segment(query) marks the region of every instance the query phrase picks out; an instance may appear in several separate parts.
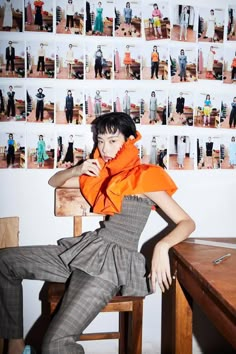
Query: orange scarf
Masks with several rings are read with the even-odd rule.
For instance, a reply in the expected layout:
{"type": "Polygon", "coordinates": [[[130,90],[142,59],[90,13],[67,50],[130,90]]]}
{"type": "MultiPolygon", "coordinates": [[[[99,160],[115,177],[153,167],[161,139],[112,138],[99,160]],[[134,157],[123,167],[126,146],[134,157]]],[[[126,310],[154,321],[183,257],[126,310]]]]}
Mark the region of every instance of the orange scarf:
{"type": "Polygon", "coordinates": [[[81,175],[79,178],[81,191],[84,197],[93,208],[93,212],[108,215],[121,212],[122,200],[125,195],[130,195],[141,194],[146,192],[161,191],[166,191],[170,196],[175,192],[177,188],[175,184],[168,174],[160,167],[155,165],[141,164],[138,153],[138,148],[134,145],[142,137],[138,131],[137,136],[134,140],[129,139],[125,142],[117,154],[115,158],[106,163],[103,160],[100,156],[98,148],[95,150],[93,158],[98,160],[101,167],[100,174],[99,176],[93,177],[85,175],[81,175]]]}

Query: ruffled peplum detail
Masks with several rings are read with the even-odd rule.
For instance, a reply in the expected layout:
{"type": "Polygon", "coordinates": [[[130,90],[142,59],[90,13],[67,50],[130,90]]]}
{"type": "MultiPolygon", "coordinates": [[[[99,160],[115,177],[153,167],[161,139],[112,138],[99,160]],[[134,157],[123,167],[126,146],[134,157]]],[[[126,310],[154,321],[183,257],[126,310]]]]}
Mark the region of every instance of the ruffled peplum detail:
{"type": "Polygon", "coordinates": [[[137,251],[139,238],[150,214],[152,202],[148,199],[144,199],[133,196],[124,197],[121,214],[112,215],[109,220],[104,222],[104,226],[94,231],[85,233],[78,237],[66,238],[59,240],[58,244],[64,246],[65,249],[59,256],[65,265],[72,271],[75,269],[80,269],[93,276],[101,278],[112,283],[119,288],[122,295],[131,296],[145,296],[152,292],[147,269],[145,257],[137,251]]]}

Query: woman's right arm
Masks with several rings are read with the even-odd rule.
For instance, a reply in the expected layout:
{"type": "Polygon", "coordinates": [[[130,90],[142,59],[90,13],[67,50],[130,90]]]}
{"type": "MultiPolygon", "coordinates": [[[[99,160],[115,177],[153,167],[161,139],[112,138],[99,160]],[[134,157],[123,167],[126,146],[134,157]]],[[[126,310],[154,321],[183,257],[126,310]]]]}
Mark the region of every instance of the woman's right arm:
{"type": "Polygon", "coordinates": [[[85,174],[89,176],[98,176],[100,172],[100,167],[99,163],[97,159],[87,159],[82,163],[73,167],[56,172],[48,181],[49,185],[55,188],[59,187],[72,188],[79,188],[79,177],[83,174],[85,174]]]}

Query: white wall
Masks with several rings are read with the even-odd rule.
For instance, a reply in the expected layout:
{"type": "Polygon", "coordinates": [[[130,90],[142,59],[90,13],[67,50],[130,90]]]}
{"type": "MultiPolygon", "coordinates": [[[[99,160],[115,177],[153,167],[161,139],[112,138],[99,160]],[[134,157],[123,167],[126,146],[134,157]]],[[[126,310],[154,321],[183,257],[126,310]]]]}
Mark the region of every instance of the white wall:
{"type": "MultiPolygon", "coordinates": [[[[0,170],[0,217],[15,216],[20,216],[20,245],[53,244],[58,238],[72,235],[72,222],[70,218],[54,217],[53,210],[54,191],[47,183],[49,177],[53,174],[53,170],[0,170]]],[[[235,237],[235,226],[234,207],[236,198],[235,177],[235,171],[216,170],[206,171],[173,171],[169,172],[176,182],[179,188],[174,198],[186,209],[196,222],[197,226],[193,236],[200,237],[235,237]]],[[[161,293],[157,290],[157,293],[147,297],[144,306],[143,353],[154,354],[159,353],[160,343],[161,293]]],[[[24,314],[25,334],[40,315],[41,303],[38,299],[38,293],[44,283],[38,281],[24,281],[24,314]]],[[[142,242],[154,234],[164,226],[164,223],[153,211],[142,237],[142,242]]],[[[97,353],[116,353],[116,341],[103,341],[98,345],[93,343],[97,353]]],[[[117,322],[114,314],[109,317],[99,317],[93,326],[100,330],[109,323],[109,327],[117,322]]],[[[84,230],[88,230],[97,226],[90,219],[84,219],[84,230]]],[[[198,353],[198,348],[196,343],[194,353],[198,353]]],[[[89,354],[93,349],[88,349],[89,354]]]]}

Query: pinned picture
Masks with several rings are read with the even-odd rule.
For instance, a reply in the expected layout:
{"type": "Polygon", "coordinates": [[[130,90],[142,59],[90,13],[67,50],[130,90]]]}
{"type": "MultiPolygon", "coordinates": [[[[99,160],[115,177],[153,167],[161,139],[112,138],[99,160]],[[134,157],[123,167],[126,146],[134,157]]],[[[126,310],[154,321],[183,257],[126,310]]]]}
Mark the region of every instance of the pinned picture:
{"type": "Polygon", "coordinates": [[[16,86],[11,85],[7,86],[6,84],[0,86],[0,123],[3,122],[24,122],[26,119],[25,95],[25,91],[23,86],[19,85],[14,85],[16,86]]]}
{"type": "Polygon", "coordinates": [[[230,3],[228,7],[228,17],[227,34],[227,40],[230,41],[236,41],[236,5],[232,3],[230,3]]]}
{"type": "Polygon", "coordinates": [[[176,136],[170,136],[169,141],[169,169],[174,170],[178,169],[179,170],[193,170],[194,168],[195,147],[196,147],[195,141],[194,137],[190,136],[178,135],[174,135],[176,136]]]}
{"type": "Polygon", "coordinates": [[[160,45],[159,46],[157,42],[146,42],[142,56],[142,79],[145,80],[168,80],[169,77],[168,72],[168,62],[169,54],[168,47],[166,46],[160,45]]]}
{"type": "Polygon", "coordinates": [[[152,164],[157,165],[163,168],[163,169],[167,169],[168,167],[168,140],[167,136],[163,135],[151,135],[143,134],[141,142],[140,155],[142,163],[147,164],[152,164]]]}
{"type": "Polygon", "coordinates": [[[22,41],[18,41],[8,40],[10,41],[2,40],[4,41],[0,41],[0,77],[13,78],[24,78],[25,76],[25,53],[24,42],[22,41]]]}
{"type": "Polygon", "coordinates": [[[84,80],[84,49],[81,44],[71,43],[58,42],[56,45],[57,60],[56,61],[56,79],[75,79],[84,80]]]}
{"type": "Polygon", "coordinates": [[[74,124],[79,125],[83,124],[83,99],[84,95],[82,90],[71,88],[66,89],[58,88],[56,91],[56,124],[74,124]]]}
{"type": "Polygon", "coordinates": [[[21,168],[21,169],[26,167],[25,160],[25,132],[23,128],[10,127],[6,127],[0,131],[0,169],[5,168],[21,168]]]}
{"type": "Polygon", "coordinates": [[[220,144],[221,138],[218,136],[201,136],[197,138],[197,168],[200,169],[218,169],[221,167],[220,164],[221,158],[220,160],[221,155],[220,150],[220,144]]]}
{"type": "Polygon", "coordinates": [[[49,0],[45,1],[39,0],[31,1],[33,0],[25,0],[25,31],[42,32],[53,32],[53,0],[49,0]]]}
{"type": "Polygon", "coordinates": [[[180,46],[172,47],[174,46],[170,47],[170,62],[171,82],[173,83],[184,82],[182,83],[189,82],[196,82],[197,80],[196,50],[195,47],[184,47],[186,46],[178,47],[180,46]]]}
{"type": "Polygon", "coordinates": [[[1,9],[0,16],[0,31],[15,32],[22,32],[23,28],[23,4],[17,0],[0,0],[0,5],[1,9]]]}
{"type": "Polygon", "coordinates": [[[221,169],[235,169],[236,167],[236,136],[234,135],[229,136],[227,135],[222,135],[220,141],[220,153],[221,169]]]}
{"type": "Polygon", "coordinates": [[[148,40],[170,39],[170,30],[171,26],[170,21],[170,8],[168,2],[161,1],[156,3],[157,2],[149,3],[143,2],[143,8],[142,12],[143,16],[145,38],[148,42],[148,40]]]}
{"type": "Polygon", "coordinates": [[[201,80],[201,79],[208,80],[218,80],[222,81],[223,77],[223,49],[221,46],[217,45],[211,45],[203,43],[199,48],[198,55],[198,79],[201,80]]]}
{"type": "Polygon", "coordinates": [[[158,90],[153,87],[153,89],[143,90],[142,93],[141,105],[143,113],[142,112],[141,124],[156,125],[166,125],[167,105],[167,92],[164,90],[158,90]]]}
{"type": "Polygon", "coordinates": [[[228,94],[227,95],[223,94],[221,97],[221,106],[220,123],[220,127],[226,129],[235,129],[236,127],[236,94],[235,96],[228,94]]]}
{"type": "Polygon", "coordinates": [[[52,87],[27,87],[26,95],[27,109],[27,122],[32,123],[54,123],[54,103],[55,99],[54,97],[55,93],[52,87]]]}
{"type": "Polygon", "coordinates": [[[220,125],[220,118],[221,106],[220,97],[215,93],[206,92],[202,92],[198,94],[196,94],[194,102],[194,126],[197,127],[214,128],[218,128],[220,125]]]}
{"type": "Polygon", "coordinates": [[[181,91],[172,89],[169,93],[168,118],[168,125],[181,126],[193,126],[193,96],[192,92],[186,91],[185,90],[181,91]]]}
{"type": "Polygon", "coordinates": [[[133,43],[128,43],[124,46],[123,42],[118,42],[114,52],[114,66],[115,74],[114,76],[116,80],[141,80],[141,61],[142,61],[140,49],[138,43],[131,42],[133,43]]]}
{"type": "Polygon", "coordinates": [[[222,43],[224,38],[224,18],[225,14],[224,9],[220,8],[216,8],[212,7],[214,8],[200,8],[199,11],[199,18],[198,37],[198,41],[201,42],[217,42],[222,43]]]}
{"type": "Polygon", "coordinates": [[[128,89],[124,91],[124,90],[120,88],[121,89],[114,89],[114,111],[117,112],[123,112],[131,116],[131,117],[136,124],[140,124],[140,118],[143,116],[144,112],[144,108],[143,101],[141,97],[140,91],[133,88],[128,88],[128,89]]]}
{"type": "Polygon", "coordinates": [[[115,10],[115,36],[120,37],[129,37],[140,38],[142,35],[142,10],[141,12],[142,5],[140,0],[123,1],[115,0],[115,7],[114,12],[115,10]]]}
{"type": "Polygon", "coordinates": [[[87,80],[111,80],[113,77],[113,66],[112,49],[112,45],[107,42],[105,43],[100,42],[99,44],[95,45],[92,43],[88,43],[85,49],[85,76],[87,80]]]}
{"type": "Polygon", "coordinates": [[[113,36],[113,24],[114,8],[114,4],[113,0],[96,1],[92,0],[90,1],[86,1],[86,35],[89,36],[109,36],[109,37],[113,36]]]}
{"type": "Polygon", "coordinates": [[[50,79],[54,78],[55,72],[55,43],[51,42],[41,41],[43,42],[35,41],[26,42],[27,76],[29,78],[50,78],[50,79]]]}
{"type": "Polygon", "coordinates": [[[83,35],[84,33],[84,14],[85,16],[84,1],[82,0],[56,0],[56,33],[60,34],[64,34],[83,35]]]}
{"type": "Polygon", "coordinates": [[[197,35],[198,29],[198,18],[196,10],[197,9],[193,7],[195,6],[185,5],[181,5],[177,4],[172,6],[172,18],[171,25],[172,23],[171,32],[171,40],[180,41],[192,42],[196,42],[197,35]]]}
{"type": "Polygon", "coordinates": [[[85,106],[86,124],[91,124],[95,118],[101,115],[101,114],[108,113],[113,111],[112,104],[112,97],[111,90],[109,89],[87,89],[85,93],[85,106]]]}

